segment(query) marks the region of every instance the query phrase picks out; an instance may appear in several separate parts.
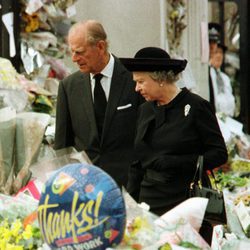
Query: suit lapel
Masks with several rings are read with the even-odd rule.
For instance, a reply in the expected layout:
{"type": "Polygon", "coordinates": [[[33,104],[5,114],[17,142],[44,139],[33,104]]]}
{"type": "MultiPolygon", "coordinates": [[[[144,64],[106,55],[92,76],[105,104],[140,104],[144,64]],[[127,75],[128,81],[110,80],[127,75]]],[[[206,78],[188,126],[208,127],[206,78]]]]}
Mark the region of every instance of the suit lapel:
{"type": "Polygon", "coordinates": [[[81,102],[81,106],[84,108],[85,112],[83,113],[84,112],[78,114],[81,115],[87,114],[87,116],[91,125],[95,130],[96,135],[98,135],[95,118],[94,110],[93,106],[93,102],[91,90],[90,78],[89,74],[82,74],[82,77],[76,81],[80,81],[80,83],[78,83],[75,85],[80,87],[76,90],[77,92],[79,102],[81,102]]]}
{"type": "Polygon", "coordinates": [[[109,98],[107,105],[106,113],[105,118],[102,136],[102,142],[110,126],[112,119],[115,114],[120,98],[127,83],[125,79],[122,77],[124,69],[122,69],[116,61],[116,59],[115,58],[115,62],[113,75],[111,81],[110,93],[109,98]]]}

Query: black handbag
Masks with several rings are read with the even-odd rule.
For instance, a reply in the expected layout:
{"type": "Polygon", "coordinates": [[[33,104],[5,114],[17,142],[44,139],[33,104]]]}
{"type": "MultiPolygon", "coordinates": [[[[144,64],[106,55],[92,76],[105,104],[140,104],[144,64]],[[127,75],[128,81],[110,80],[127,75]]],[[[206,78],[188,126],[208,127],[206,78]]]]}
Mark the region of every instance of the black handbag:
{"type": "MultiPolygon", "coordinates": [[[[203,156],[199,156],[197,163],[197,167],[193,180],[190,185],[189,192],[189,197],[200,197],[207,198],[209,199],[208,203],[204,217],[204,221],[207,221],[212,224],[226,224],[227,221],[226,216],[225,206],[223,192],[222,192],[216,187],[216,183],[214,181],[215,188],[212,188],[212,186],[208,187],[203,186],[203,184],[202,180],[204,179],[203,164],[203,156]]],[[[212,171],[211,172],[212,176],[215,180],[215,178],[212,171]]]]}

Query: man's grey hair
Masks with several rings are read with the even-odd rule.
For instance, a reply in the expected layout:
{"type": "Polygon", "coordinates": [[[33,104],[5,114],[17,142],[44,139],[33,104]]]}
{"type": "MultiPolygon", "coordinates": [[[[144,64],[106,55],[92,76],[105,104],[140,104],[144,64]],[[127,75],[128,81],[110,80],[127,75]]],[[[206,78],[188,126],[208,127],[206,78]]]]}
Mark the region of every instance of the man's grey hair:
{"type": "Polygon", "coordinates": [[[94,45],[98,43],[100,40],[104,41],[106,44],[107,49],[108,47],[107,35],[102,24],[95,20],[88,20],[86,21],[81,21],[77,23],[76,23],[70,28],[68,36],[73,35],[79,32],[83,32],[83,35],[86,39],[88,44],[90,45],[94,45]]]}

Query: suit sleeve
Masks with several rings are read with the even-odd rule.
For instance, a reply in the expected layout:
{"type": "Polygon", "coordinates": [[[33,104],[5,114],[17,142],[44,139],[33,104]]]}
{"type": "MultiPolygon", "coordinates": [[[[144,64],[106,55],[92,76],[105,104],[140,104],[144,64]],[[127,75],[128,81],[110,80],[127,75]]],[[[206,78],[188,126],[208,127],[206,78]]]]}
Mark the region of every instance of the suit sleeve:
{"type": "Polygon", "coordinates": [[[58,92],[57,100],[56,119],[55,141],[54,145],[54,149],[60,149],[68,147],[73,146],[73,139],[74,139],[71,120],[70,115],[68,104],[68,100],[66,92],[64,87],[64,83],[62,80],[59,85],[58,92]]]}

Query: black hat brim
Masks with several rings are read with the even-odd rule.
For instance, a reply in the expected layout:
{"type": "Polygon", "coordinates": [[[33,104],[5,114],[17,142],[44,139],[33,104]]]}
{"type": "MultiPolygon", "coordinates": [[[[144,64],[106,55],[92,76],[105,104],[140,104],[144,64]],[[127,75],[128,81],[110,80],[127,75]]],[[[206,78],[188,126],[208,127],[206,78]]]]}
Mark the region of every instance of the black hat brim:
{"type": "Polygon", "coordinates": [[[187,60],[172,59],[158,58],[153,59],[151,58],[120,58],[120,60],[123,64],[128,70],[133,72],[136,71],[145,72],[145,71],[149,72],[156,71],[168,71],[172,70],[175,74],[177,74],[181,72],[185,69],[187,62],[187,60]]]}

